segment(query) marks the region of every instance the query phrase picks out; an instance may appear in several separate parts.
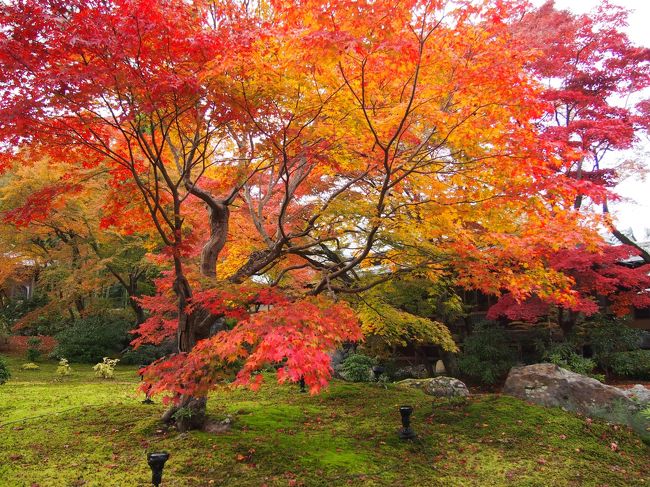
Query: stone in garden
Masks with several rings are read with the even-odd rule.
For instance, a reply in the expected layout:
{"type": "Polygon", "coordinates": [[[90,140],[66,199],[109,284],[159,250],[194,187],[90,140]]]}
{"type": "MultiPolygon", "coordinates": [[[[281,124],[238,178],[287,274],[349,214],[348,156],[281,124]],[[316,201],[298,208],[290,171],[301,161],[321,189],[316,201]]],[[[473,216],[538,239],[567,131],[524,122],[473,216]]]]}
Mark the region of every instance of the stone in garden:
{"type": "Polygon", "coordinates": [[[421,365],[402,367],[396,370],[394,374],[395,379],[399,380],[412,378],[413,379],[423,379],[429,376],[427,369],[424,365],[420,364],[421,365]]]}
{"type": "Polygon", "coordinates": [[[435,368],[435,375],[438,376],[443,376],[447,373],[446,369],[442,360],[438,360],[436,363],[435,368]]]}
{"type": "Polygon", "coordinates": [[[465,397],[469,396],[469,391],[466,385],[461,381],[452,377],[441,376],[441,377],[422,379],[406,379],[395,384],[401,387],[405,387],[421,389],[424,393],[436,397],[465,397]]]}
{"type": "Polygon", "coordinates": [[[563,369],[554,364],[544,363],[525,366],[513,367],[510,371],[503,389],[503,393],[543,406],[556,407],[590,416],[599,417],[612,422],[631,424],[632,418],[639,410],[639,404],[633,401],[620,389],[602,383],[595,379],[563,369]]]}
{"type": "Polygon", "coordinates": [[[642,405],[650,405],[650,389],[640,384],[636,384],[636,385],[628,389],[623,391],[626,396],[642,405]]]}
{"type": "Polygon", "coordinates": [[[232,426],[232,418],[227,416],[224,420],[220,421],[216,421],[208,420],[203,427],[203,431],[208,433],[217,434],[221,434],[226,433],[231,430],[232,426]]]}

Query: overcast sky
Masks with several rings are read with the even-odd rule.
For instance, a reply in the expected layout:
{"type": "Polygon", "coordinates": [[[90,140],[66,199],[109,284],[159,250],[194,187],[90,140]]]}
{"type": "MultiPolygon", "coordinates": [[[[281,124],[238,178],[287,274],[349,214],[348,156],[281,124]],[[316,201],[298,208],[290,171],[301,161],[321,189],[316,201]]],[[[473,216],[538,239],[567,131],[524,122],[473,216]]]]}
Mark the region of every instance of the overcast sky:
{"type": "MultiPolygon", "coordinates": [[[[611,211],[617,218],[621,229],[632,227],[637,238],[644,241],[644,232],[646,228],[650,229],[650,176],[646,183],[636,178],[631,178],[620,184],[617,190],[627,201],[611,205],[611,211]]],[[[628,35],[635,44],[645,46],[650,46],[650,0],[610,0],[610,3],[622,6],[632,11],[629,20],[628,35]]],[[[556,8],[568,9],[578,13],[588,12],[600,4],[601,0],[555,0],[556,8]]],[[[644,137],[643,149],[649,153],[637,156],[650,171],[650,139],[644,137]]],[[[628,159],[635,154],[622,154],[610,153],[607,157],[612,164],[621,159],[628,159]]],[[[545,0],[532,0],[535,4],[539,5],[543,4],[545,0]]]]}

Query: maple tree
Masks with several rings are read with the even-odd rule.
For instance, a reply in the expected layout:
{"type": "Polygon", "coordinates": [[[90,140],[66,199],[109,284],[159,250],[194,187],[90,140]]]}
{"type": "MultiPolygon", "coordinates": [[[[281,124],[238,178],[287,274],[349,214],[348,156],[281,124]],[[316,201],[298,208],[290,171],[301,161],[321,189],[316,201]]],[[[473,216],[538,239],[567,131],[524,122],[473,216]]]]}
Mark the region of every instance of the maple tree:
{"type": "MultiPolygon", "coordinates": [[[[147,234],[129,235],[108,231],[102,227],[101,209],[107,186],[105,171],[94,169],[82,178],[83,184],[66,180],[65,166],[53,165],[46,159],[33,160],[19,156],[0,185],[0,209],[3,247],[15,256],[14,261],[30,261],[32,272],[38,272],[39,288],[50,293],[49,303],[43,308],[38,308],[19,321],[18,326],[25,326],[33,318],[47,312],[69,313],[72,319],[87,312],[98,290],[117,284],[125,291],[138,324],[144,321],[144,311],[137,300],[142,282],[148,275],[156,273],[153,266],[144,260],[145,247],[148,243],[147,234]]],[[[22,271],[20,267],[14,266],[14,273],[22,271]]]]}
{"type": "Polygon", "coordinates": [[[607,161],[607,155],[615,151],[631,149],[648,133],[649,123],[648,101],[644,92],[650,85],[650,48],[633,45],[623,30],[627,23],[628,10],[604,1],[590,14],[577,15],[565,10],[556,9],[553,1],[549,0],[539,8],[529,12],[513,25],[514,32],[541,53],[530,65],[530,70],[546,84],[543,96],[553,108],[544,119],[545,125],[543,135],[551,142],[566,163],[562,170],[575,179],[579,188],[589,188],[589,192],[579,191],[573,206],[579,210],[589,201],[588,192],[599,196],[591,202],[601,206],[607,228],[621,243],[634,247],[645,262],[650,264],[650,254],[618,229],[609,211],[608,200],[618,199],[613,189],[620,179],[645,172],[643,164],[633,160],[615,165],[607,161]]]}
{"type": "Polygon", "coordinates": [[[560,251],[548,261],[548,266],[570,277],[573,299],[561,303],[553,298],[534,296],[522,301],[509,294],[502,296],[497,304],[490,309],[488,317],[504,316],[510,319],[533,322],[551,313],[556,306],[558,323],[566,335],[570,333],[580,315],[592,316],[602,308],[604,298],[610,312],[620,315],[629,314],[634,307],[643,308],[650,304],[648,275],[649,253],[620,231],[609,213],[608,200],[617,199],[614,189],[619,179],[631,171],[641,173],[644,169],[637,163],[628,162],[615,167],[606,167],[606,156],[613,151],[631,149],[648,129],[647,101],[641,94],[650,84],[650,49],[633,45],[622,30],[626,23],[628,11],[604,2],[591,14],[579,15],[556,9],[552,0],[537,9],[529,12],[513,25],[515,35],[526,39],[531,46],[543,53],[528,65],[533,74],[543,80],[546,87],[542,95],[553,107],[543,120],[542,136],[552,143],[564,163],[560,170],[575,180],[578,190],[574,203],[574,209],[591,211],[594,204],[602,206],[604,226],[625,246],[614,246],[603,244],[594,249],[581,246],[560,251]],[[646,265],[631,268],[624,263],[632,256],[640,257],[646,265]]]}
{"type": "Polygon", "coordinates": [[[497,303],[490,308],[487,317],[492,320],[502,316],[509,319],[531,323],[557,313],[557,321],[566,338],[573,330],[579,317],[584,316],[588,317],[604,311],[620,316],[630,314],[634,308],[650,307],[650,265],[631,266],[625,262],[634,257],[638,257],[638,253],[634,247],[621,245],[615,246],[604,244],[596,251],[589,251],[583,248],[565,249],[552,256],[548,266],[565,275],[570,276],[573,282],[571,286],[571,298],[559,301],[534,295],[523,301],[517,301],[510,293],[500,297],[497,303]]]}
{"type": "MultiPolygon", "coordinates": [[[[175,336],[179,352],[146,368],[146,387],[171,394],[174,404],[166,414],[183,428],[199,426],[205,415],[205,397],[231,367],[239,365],[236,383],[257,387],[264,364],[276,364],[280,381],[303,379],[314,393],[325,384],[331,372],[326,352],[344,341],[362,338],[359,321],[341,296],[359,294],[403,274],[416,271],[434,282],[452,273],[461,285],[491,292],[509,291],[522,300],[534,293],[559,300],[570,299],[570,277],[546,265],[551,255],[580,241],[592,251],[600,241],[589,218],[571,210],[579,193],[601,202],[600,187],[575,183],[551,141],[540,137],[538,122],[549,108],[528,68],[536,55],[509,27],[526,9],[520,2],[367,1],[235,2],[86,1],[20,0],[0,6],[0,63],[2,168],[10,167],[20,147],[65,169],[66,187],[51,185],[30,196],[35,208],[51,206],[55,191],[75,191],[85,172],[102,166],[110,177],[102,211],[102,225],[119,233],[154,230],[159,243],[155,258],[163,270],[154,296],[139,299],[151,314],[139,329],[136,345],[175,336]],[[231,330],[224,318],[238,321],[231,330]],[[251,308],[268,307],[251,315],[251,308]],[[184,407],[193,414],[176,414],[184,407]]],[[[415,319],[416,334],[454,349],[442,324],[415,319]]],[[[23,214],[29,222],[39,215],[23,214]]]]}

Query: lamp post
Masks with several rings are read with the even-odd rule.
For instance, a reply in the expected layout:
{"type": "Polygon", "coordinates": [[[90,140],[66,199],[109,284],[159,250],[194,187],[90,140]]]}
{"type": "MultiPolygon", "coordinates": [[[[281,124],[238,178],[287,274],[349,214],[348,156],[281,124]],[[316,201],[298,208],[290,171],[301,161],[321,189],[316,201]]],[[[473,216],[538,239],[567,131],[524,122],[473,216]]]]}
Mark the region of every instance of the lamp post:
{"type": "Polygon", "coordinates": [[[162,481],[162,477],[163,471],[164,466],[169,457],[169,453],[165,452],[160,452],[158,453],[149,453],[147,457],[147,461],[152,471],[152,484],[157,487],[159,487],[162,481]]]}
{"type": "Polygon", "coordinates": [[[413,439],[417,436],[415,432],[411,429],[410,424],[410,418],[413,411],[413,407],[406,405],[404,406],[400,406],[399,410],[401,417],[402,424],[402,428],[399,432],[399,438],[403,440],[408,440],[413,439]]]}

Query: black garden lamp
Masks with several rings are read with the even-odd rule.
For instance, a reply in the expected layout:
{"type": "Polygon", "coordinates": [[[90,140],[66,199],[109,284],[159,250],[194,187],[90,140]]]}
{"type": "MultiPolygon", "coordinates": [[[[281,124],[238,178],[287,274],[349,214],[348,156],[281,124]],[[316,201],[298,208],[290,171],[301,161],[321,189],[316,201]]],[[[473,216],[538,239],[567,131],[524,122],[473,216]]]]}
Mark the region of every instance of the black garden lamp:
{"type": "Polygon", "coordinates": [[[379,382],[381,374],[384,373],[385,369],[383,366],[377,365],[372,367],[372,371],[374,376],[375,381],[379,382]]]}
{"type": "Polygon", "coordinates": [[[306,393],[306,386],[304,376],[301,376],[299,380],[300,392],[302,393],[306,393]]]}
{"type": "Polygon", "coordinates": [[[402,428],[399,432],[399,439],[405,440],[414,439],[416,436],[415,432],[411,429],[410,424],[410,418],[413,411],[413,407],[406,405],[404,406],[400,406],[399,410],[401,417],[402,424],[402,428]]]}
{"type": "Polygon", "coordinates": [[[147,460],[149,465],[152,471],[152,484],[157,487],[161,485],[162,479],[163,470],[165,463],[169,457],[169,453],[165,452],[161,452],[157,453],[148,453],[147,460]]]}

